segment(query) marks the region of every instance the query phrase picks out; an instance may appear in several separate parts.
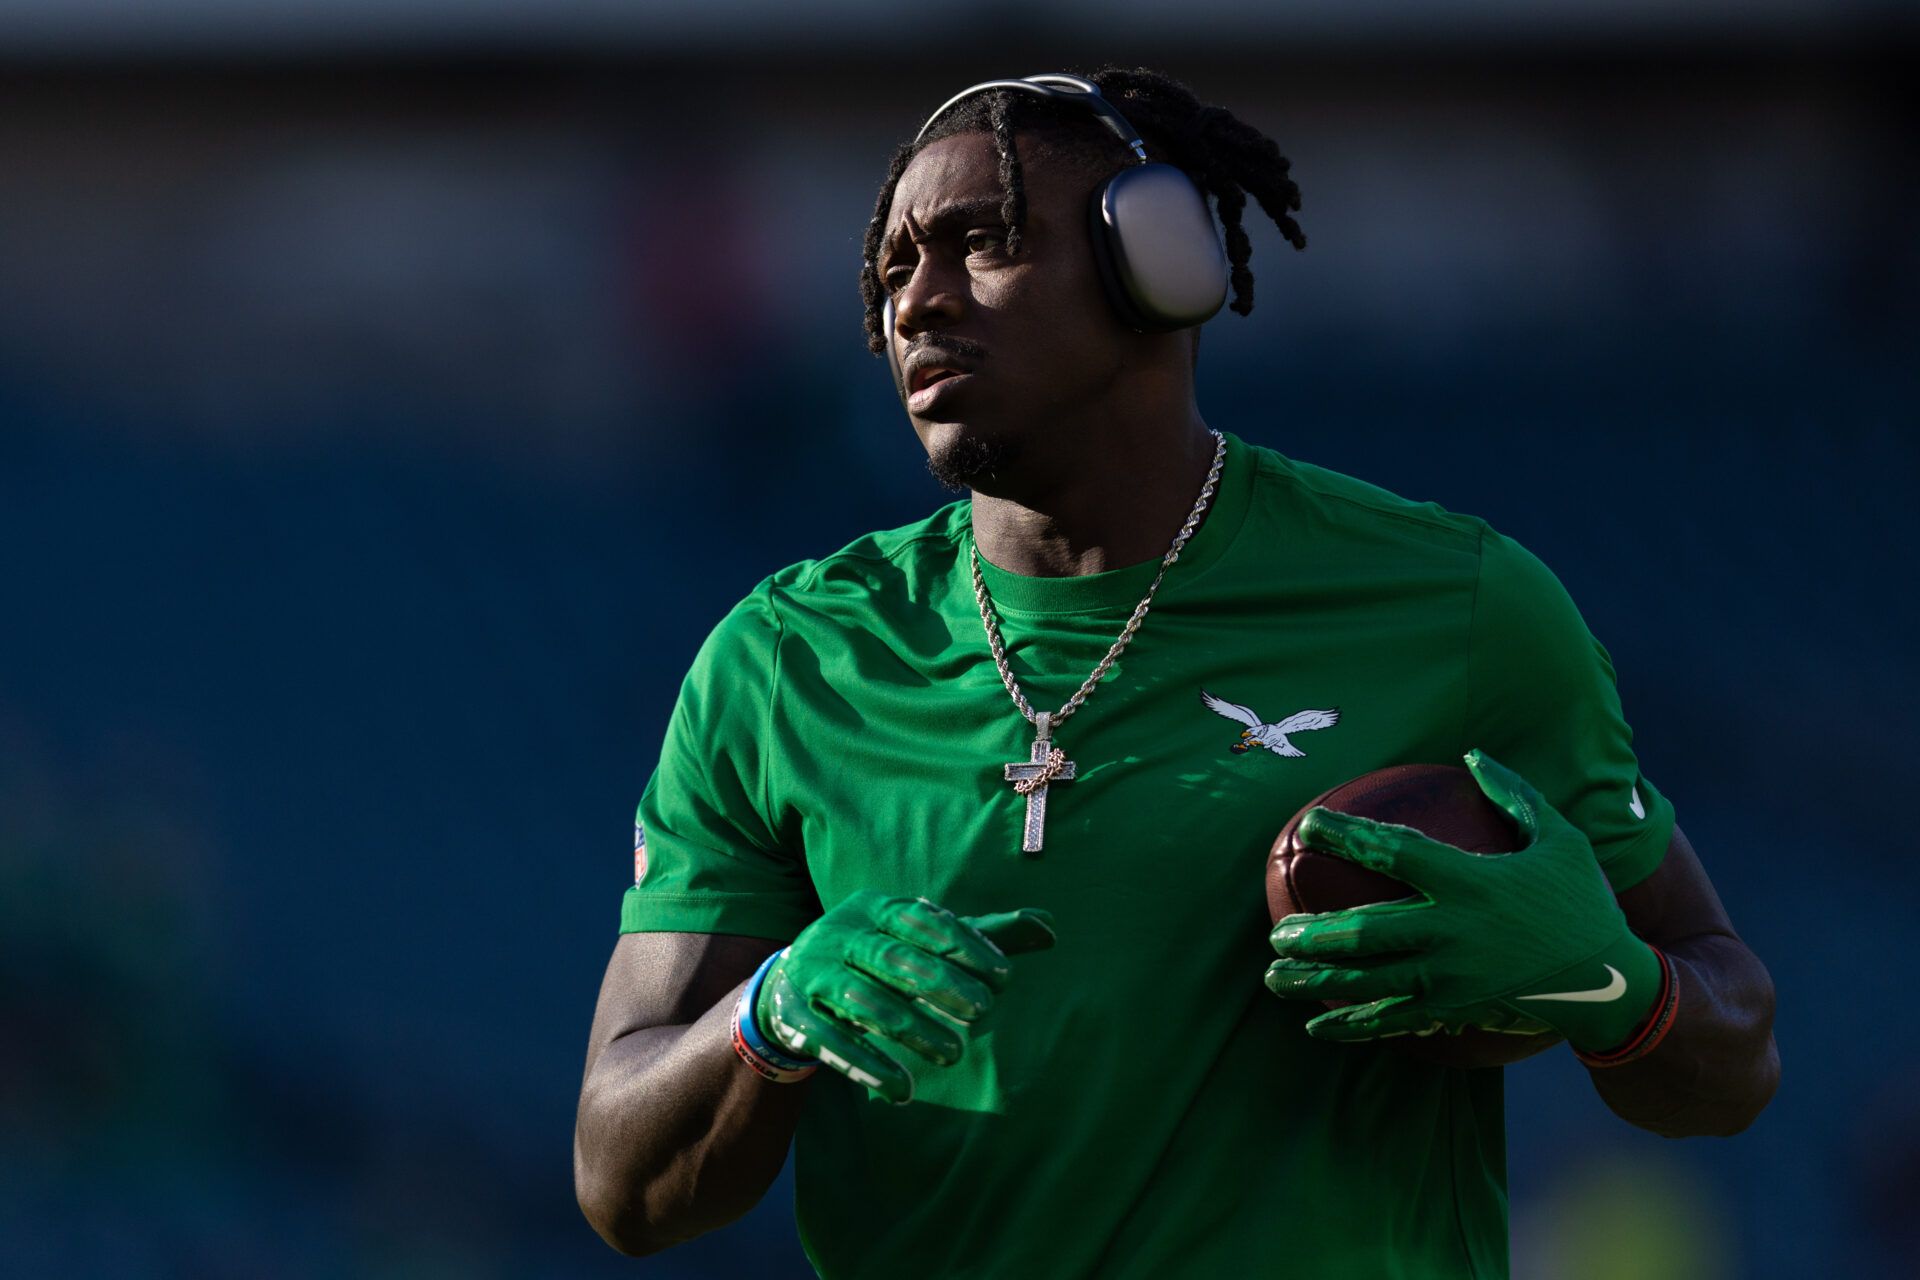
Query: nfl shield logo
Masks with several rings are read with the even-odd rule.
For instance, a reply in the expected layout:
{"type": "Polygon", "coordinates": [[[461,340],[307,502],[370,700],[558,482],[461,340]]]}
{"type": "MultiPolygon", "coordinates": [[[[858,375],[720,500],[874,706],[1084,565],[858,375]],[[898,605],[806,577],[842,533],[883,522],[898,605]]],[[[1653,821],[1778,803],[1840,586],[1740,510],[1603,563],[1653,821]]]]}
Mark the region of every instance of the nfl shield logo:
{"type": "Polygon", "coordinates": [[[634,825],[634,882],[637,886],[643,881],[647,866],[647,861],[644,831],[637,818],[634,825]]]}

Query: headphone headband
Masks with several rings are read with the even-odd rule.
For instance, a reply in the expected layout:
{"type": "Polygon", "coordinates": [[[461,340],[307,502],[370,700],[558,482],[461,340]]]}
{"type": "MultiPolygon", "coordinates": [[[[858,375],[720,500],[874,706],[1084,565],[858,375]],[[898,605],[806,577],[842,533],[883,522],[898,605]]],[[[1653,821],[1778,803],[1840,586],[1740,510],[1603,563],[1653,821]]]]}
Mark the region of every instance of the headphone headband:
{"type": "Polygon", "coordinates": [[[1006,89],[1029,93],[1057,101],[1077,101],[1091,109],[1134,155],[1138,163],[1148,163],[1148,158],[1142,140],[1127,120],[1102,94],[1096,84],[1084,78],[1066,73],[1044,73],[1019,79],[996,79],[973,85],[955,95],[939,107],[921,128],[913,141],[916,146],[937,121],[958,102],[977,93],[997,89],[1006,89]]]}

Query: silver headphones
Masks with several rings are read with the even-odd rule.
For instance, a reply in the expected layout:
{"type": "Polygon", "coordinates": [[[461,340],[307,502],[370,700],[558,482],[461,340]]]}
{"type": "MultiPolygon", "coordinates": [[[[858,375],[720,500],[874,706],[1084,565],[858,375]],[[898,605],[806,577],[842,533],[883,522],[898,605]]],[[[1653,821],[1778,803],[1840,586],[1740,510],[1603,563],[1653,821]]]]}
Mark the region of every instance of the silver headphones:
{"type": "MultiPolygon", "coordinates": [[[[1097,187],[1089,203],[1089,230],[1099,276],[1117,316],[1130,328],[1143,333],[1170,332],[1200,324],[1215,315],[1226,300],[1228,265],[1204,194],[1185,172],[1174,165],[1149,161],[1139,135],[1090,79],[1063,73],[1047,73],[1019,79],[997,79],[970,86],[943,103],[915,136],[916,145],[945,113],[967,97],[989,90],[1007,89],[1085,105],[1097,115],[1133,153],[1135,162],[1097,187]]],[[[893,350],[895,307],[890,295],[883,306],[883,335],[898,384],[899,372],[893,350]]]]}

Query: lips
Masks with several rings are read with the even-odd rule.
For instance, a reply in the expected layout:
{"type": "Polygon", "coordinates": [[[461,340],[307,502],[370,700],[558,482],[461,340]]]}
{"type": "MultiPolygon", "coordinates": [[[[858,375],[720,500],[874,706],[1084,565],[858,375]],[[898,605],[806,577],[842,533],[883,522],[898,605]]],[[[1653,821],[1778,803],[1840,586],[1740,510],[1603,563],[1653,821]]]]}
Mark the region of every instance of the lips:
{"type": "Polygon", "coordinates": [[[907,399],[907,406],[911,413],[924,416],[932,412],[947,399],[960,395],[972,380],[973,374],[955,373],[948,376],[941,376],[925,381],[919,390],[911,392],[907,399]]]}
{"type": "Polygon", "coordinates": [[[974,373],[977,363],[936,347],[924,347],[910,354],[905,362],[906,386],[909,396],[915,394],[944,379],[974,373]]]}

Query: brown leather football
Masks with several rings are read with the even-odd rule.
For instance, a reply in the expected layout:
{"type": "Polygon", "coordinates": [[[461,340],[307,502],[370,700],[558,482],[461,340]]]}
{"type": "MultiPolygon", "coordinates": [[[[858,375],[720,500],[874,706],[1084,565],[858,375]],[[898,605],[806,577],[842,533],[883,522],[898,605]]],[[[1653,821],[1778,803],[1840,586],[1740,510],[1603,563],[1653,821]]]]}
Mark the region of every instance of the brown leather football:
{"type": "MultiPolygon", "coordinates": [[[[1522,847],[1522,836],[1507,814],[1485,796],[1469,771],[1460,766],[1410,763],[1381,769],[1359,776],[1314,798],[1290,819],[1273,844],[1266,870],[1266,895],[1273,921],[1298,912],[1323,912],[1412,896],[1417,892],[1400,881],[1300,843],[1296,834],[1303,815],[1315,806],[1413,828],[1443,842],[1474,853],[1507,853],[1522,847]]],[[[1390,1037],[1378,1042],[1417,1057],[1455,1067],[1501,1066],[1524,1059],[1562,1041],[1556,1033],[1525,1035],[1469,1029],[1461,1033],[1390,1037]]],[[[1353,1002],[1325,1000],[1329,1008],[1353,1002]]]]}

